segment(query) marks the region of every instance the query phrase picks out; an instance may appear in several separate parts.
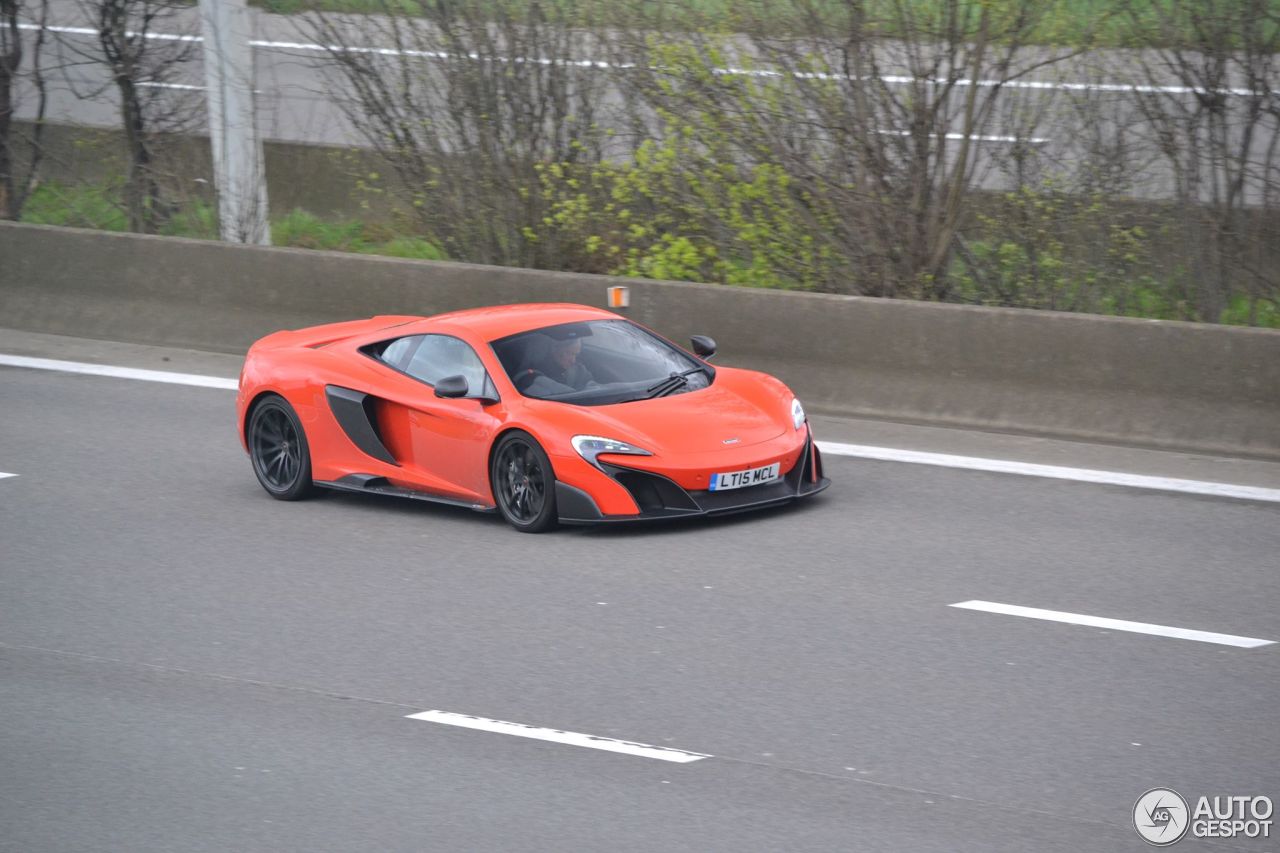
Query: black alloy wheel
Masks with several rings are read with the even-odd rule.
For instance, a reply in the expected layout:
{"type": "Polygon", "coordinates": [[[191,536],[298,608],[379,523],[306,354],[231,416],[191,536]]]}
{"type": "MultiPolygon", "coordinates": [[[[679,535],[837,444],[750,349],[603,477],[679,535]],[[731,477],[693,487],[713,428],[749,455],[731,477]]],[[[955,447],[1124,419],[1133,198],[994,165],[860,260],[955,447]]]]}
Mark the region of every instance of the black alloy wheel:
{"type": "Polygon", "coordinates": [[[501,513],[512,526],[523,532],[537,533],[552,529],[558,521],[555,503],[555,476],[548,457],[533,437],[524,432],[512,432],[503,437],[494,453],[491,468],[491,485],[495,500],[501,513]]]}
{"type": "Polygon", "coordinates": [[[254,471],[261,485],[271,496],[280,500],[297,500],[308,496],[314,489],[311,473],[309,450],[303,430],[294,410],[283,398],[273,395],[258,402],[251,415],[248,433],[248,443],[254,471]]]}

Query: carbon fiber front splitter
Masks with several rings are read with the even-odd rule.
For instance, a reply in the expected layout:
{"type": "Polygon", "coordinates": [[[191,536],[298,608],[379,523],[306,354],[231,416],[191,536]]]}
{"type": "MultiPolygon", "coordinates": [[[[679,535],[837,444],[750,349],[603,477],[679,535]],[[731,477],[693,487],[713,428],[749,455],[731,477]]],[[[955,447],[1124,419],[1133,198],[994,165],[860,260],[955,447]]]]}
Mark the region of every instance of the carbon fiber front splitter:
{"type": "Polygon", "coordinates": [[[668,478],[657,474],[607,464],[602,466],[605,472],[627,489],[641,511],[632,515],[604,515],[587,492],[560,482],[556,482],[556,495],[560,521],[565,524],[607,524],[734,514],[777,506],[820,493],[830,486],[830,480],[823,475],[820,455],[811,438],[807,438],[800,458],[787,474],[771,483],[727,491],[692,491],[684,489],[668,478]]]}

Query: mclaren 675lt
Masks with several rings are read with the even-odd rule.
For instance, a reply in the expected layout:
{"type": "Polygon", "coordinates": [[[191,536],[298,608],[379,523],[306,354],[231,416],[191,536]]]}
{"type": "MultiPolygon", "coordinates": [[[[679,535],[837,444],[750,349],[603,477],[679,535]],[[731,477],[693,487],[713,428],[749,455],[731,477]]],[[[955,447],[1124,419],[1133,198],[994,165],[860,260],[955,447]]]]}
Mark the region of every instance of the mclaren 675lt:
{"type": "Polygon", "coordinates": [[[783,382],[763,373],[708,364],[716,346],[709,337],[694,337],[691,353],[618,314],[577,304],[534,304],[471,309],[429,317],[386,316],[270,334],[250,348],[239,380],[238,426],[258,481],[273,498],[296,501],[321,487],[447,503],[500,514],[519,531],[540,532],[562,523],[598,523],[722,514],[777,505],[820,492],[829,485],[802,406],[783,382]]]}

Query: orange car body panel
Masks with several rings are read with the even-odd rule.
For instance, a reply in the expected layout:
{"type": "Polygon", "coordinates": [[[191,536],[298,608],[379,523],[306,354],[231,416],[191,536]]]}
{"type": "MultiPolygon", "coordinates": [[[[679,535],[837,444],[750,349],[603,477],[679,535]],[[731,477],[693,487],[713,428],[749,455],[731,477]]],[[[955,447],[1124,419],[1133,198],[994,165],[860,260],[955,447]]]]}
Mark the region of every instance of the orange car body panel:
{"type": "Polygon", "coordinates": [[[640,511],[628,490],[577,454],[569,442],[574,435],[592,434],[626,441],[649,450],[653,456],[599,456],[601,462],[661,474],[688,490],[706,490],[713,474],[780,463],[780,474],[786,475],[801,457],[809,433],[807,424],[796,430],[790,417],[792,394],[780,380],[758,372],[719,366],[708,388],[647,400],[599,406],[580,406],[525,397],[516,390],[489,343],[525,331],[565,323],[621,318],[612,312],[578,305],[501,305],[428,317],[386,316],[275,333],[258,341],[249,351],[240,378],[237,406],[240,441],[245,442],[246,418],[254,401],[266,393],[280,394],[294,407],[307,435],[315,481],[336,481],[353,473],[384,477],[391,484],[487,508],[495,505],[489,482],[489,454],[501,433],[514,428],[534,435],[550,457],[557,480],[587,492],[605,516],[634,516],[640,511]],[[445,334],[464,340],[479,355],[498,393],[499,402],[435,397],[433,388],[359,351],[363,347],[406,335],[445,334]],[[399,465],[373,458],[354,444],[331,410],[326,397],[326,385],[349,388],[374,397],[381,440],[399,465]]]}

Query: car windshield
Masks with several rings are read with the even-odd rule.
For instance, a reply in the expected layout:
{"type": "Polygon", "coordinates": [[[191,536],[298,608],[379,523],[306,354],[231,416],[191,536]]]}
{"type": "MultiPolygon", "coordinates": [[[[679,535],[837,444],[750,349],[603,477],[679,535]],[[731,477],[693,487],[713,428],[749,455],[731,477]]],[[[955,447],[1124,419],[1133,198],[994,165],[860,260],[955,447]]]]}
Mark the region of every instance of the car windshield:
{"type": "Polygon", "coordinates": [[[583,405],[600,405],[635,401],[699,390],[712,384],[715,370],[630,321],[619,319],[560,324],[514,335],[492,342],[493,350],[517,390],[525,396],[583,405]]]}

